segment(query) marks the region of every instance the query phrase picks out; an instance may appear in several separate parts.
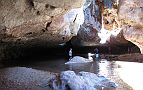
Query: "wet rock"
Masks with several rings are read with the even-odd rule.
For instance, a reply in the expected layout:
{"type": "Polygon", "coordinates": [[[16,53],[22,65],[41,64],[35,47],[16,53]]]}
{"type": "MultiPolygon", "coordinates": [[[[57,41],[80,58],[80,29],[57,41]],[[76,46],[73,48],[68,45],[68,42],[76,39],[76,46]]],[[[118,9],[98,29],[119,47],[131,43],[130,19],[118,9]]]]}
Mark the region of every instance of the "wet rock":
{"type": "Polygon", "coordinates": [[[117,58],[117,60],[121,61],[125,61],[136,62],[143,62],[143,55],[139,53],[133,53],[129,54],[119,55],[117,58]]]}
{"type": "Polygon", "coordinates": [[[61,80],[65,80],[70,88],[72,90],[96,90],[104,88],[113,89],[117,87],[117,85],[113,82],[112,82],[103,76],[97,76],[96,74],[87,72],[80,72],[77,74],[73,71],[65,71],[63,72],[62,72],[60,76],[61,80]]]}

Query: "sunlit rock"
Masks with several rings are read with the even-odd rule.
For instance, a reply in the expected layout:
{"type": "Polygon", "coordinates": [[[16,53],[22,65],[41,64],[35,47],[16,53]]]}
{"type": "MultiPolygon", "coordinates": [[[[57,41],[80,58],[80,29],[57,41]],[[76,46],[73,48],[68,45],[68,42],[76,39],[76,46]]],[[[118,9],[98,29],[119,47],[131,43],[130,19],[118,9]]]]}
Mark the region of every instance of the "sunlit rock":
{"type": "Polygon", "coordinates": [[[64,32],[63,35],[67,33],[70,35],[68,36],[76,36],[79,30],[81,24],[82,25],[84,21],[84,17],[83,8],[82,6],[81,8],[75,9],[70,10],[69,12],[64,15],[64,21],[66,25],[64,27],[62,32],[64,32]]]}
{"type": "Polygon", "coordinates": [[[98,34],[98,35],[101,39],[100,43],[104,44],[105,43],[109,43],[110,45],[114,44],[112,45],[124,45],[128,44],[128,42],[124,37],[122,31],[121,25],[118,17],[118,9],[119,5],[118,7],[119,1],[117,0],[112,1],[110,0],[104,0],[104,9],[102,13],[102,27],[99,33],[98,34]]]}
{"type": "Polygon", "coordinates": [[[73,38],[73,45],[93,46],[97,45],[106,44],[124,45],[129,43],[128,42],[124,37],[122,31],[120,22],[118,16],[118,9],[119,1],[113,0],[115,1],[109,0],[97,1],[91,0],[87,0],[88,4],[88,5],[84,10],[84,19],[85,19],[83,24],[81,25],[80,29],[76,38],[73,38]]]}
{"type": "Polygon", "coordinates": [[[78,56],[74,56],[74,57],[64,64],[68,64],[81,63],[88,63],[93,61],[94,60],[90,59],[78,56]]]}
{"type": "Polygon", "coordinates": [[[119,5],[118,13],[120,20],[123,20],[121,21],[125,24],[134,25],[142,25],[143,27],[143,0],[120,0],[119,5]]]}
{"type": "Polygon", "coordinates": [[[77,40],[75,39],[73,40],[73,44],[76,45],[90,46],[99,44],[100,40],[100,37],[99,39],[97,32],[98,34],[98,30],[99,32],[101,28],[101,9],[102,3],[100,1],[92,0],[86,0],[86,2],[84,8],[84,22],[81,26],[79,30],[76,38],[77,38],[77,40]]]}
{"type": "Polygon", "coordinates": [[[62,72],[60,76],[61,80],[65,80],[66,81],[68,86],[69,86],[71,90],[96,90],[105,88],[110,89],[115,89],[117,86],[118,85],[113,82],[109,80],[103,76],[97,76],[96,74],[87,72],[80,72],[77,74],[73,71],[65,71],[63,72],[62,72]]]}

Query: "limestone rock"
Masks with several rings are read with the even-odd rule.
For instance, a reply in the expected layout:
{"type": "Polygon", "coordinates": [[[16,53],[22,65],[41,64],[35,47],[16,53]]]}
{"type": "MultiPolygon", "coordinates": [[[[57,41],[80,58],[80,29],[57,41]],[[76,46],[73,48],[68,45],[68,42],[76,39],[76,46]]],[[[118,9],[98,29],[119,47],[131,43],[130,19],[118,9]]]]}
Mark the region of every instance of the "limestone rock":
{"type": "Polygon", "coordinates": [[[130,41],[136,45],[140,48],[141,53],[143,53],[143,28],[134,26],[134,27],[125,26],[124,29],[124,35],[126,39],[130,41]]]}
{"type": "Polygon", "coordinates": [[[4,42],[12,42],[19,41],[17,42],[24,41],[32,41],[36,43],[36,40],[48,42],[46,43],[60,43],[68,41],[71,37],[75,35],[77,33],[72,33],[73,30],[74,29],[76,29],[77,32],[80,25],[79,21],[82,23],[79,19],[79,13],[81,16],[82,12],[82,8],[84,1],[82,0],[78,0],[78,2],[74,0],[70,0],[66,1],[62,0],[22,0],[10,0],[4,1],[6,0],[1,0],[0,3],[1,7],[0,14],[1,12],[0,19],[0,31],[3,31],[2,33],[0,32],[0,34],[3,34],[7,37],[1,37],[0,39],[4,42]],[[68,20],[67,22],[66,18],[70,18],[69,22],[68,20]],[[65,14],[69,14],[70,15],[65,15],[65,14]],[[72,26],[73,29],[70,29],[72,26]],[[78,9],[81,8],[80,10],[78,9]],[[70,17],[68,16],[71,15],[70,17]]]}
{"type": "Polygon", "coordinates": [[[103,76],[97,76],[96,74],[87,72],[80,72],[77,74],[73,71],[66,71],[62,72],[60,76],[61,80],[65,80],[70,88],[72,90],[96,90],[104,88],[111,89],[113,89],[117,87],[117,85],[113,82],[112,82],[103,76]]]}
{"type": "Polygon", "coordinates": [[[122,25],[123,30],[123,34],[125,38],[125,39],[133,43],[139,47],[142,54],[143,52],[143,35],[142,37],[143,29],[143,6],[142,8],[143,4],[143,0],[120,0],[118,13],[119,17],[120,20],[122,25]]]}
{"type": "Polygon", "coordinates": [[[72,41],[73,45],[78,46],[78,45],[85,46],[94,46],[104,44],[122,45],[124,45],[128,44],[128,41],[126,40],[125,39],[121,30],[121,25],[118,16],[118,1],[107,0],[99,1],[95,1],[91,0],[89,3],[89,5],[85,8],[84,12],[85,18],[84,22],[81,26],[78,32],[77,37],[73,38],[72,41]],[[121,32],[119,32],[120,30],[121,32]],[[114,34],[115,33],[117,34],[114,34]]]}
{"type": "MultiPolygon", "coordinates": [[[[84,17],[83,12],[83,10],[84,0],[58,0],[8,0],[0,0],[0,44],[2,49],[1,53],[5,52],[4,50],[10,47],[12,48],[13,46],[18,48],[22,47],[26,47],[41,46],[52,46],[67,42],[68,41],[74,36],[77,35],[80,26],[83,22],[84,17]]],[[[9,56],[6,51],[5,55],[0,56],[1,57],[9,56]]],[[[15,52],[11,50],[7,50],[14,53],[16,53],[15,52]]]]}
{"type": "Polygon", "coordinates": [[[99,32],[101,28],[101,9],[102,3],[100,1],[90,0],[86,0],[86,4],[84,8],[84,22],[81,26],[79,30],[76,38],[72,41],[74,45],[88,46],[92,45],[91,46],[98,44],[99,44],[100,38],[99,39],[97,32],[98,34],[98,30],[99,32]]]}
{"type": "Polygon", "coordinates": [[[74,57],[64,64],[68,64],[81,63],[87,63],[92,62],[94,61],[83,57],[78,56],[74,56],[74,57]]]}
{"type": "Polygon", "coordinates": [[[127,24],[134,25],[142,25],[143,27],[143,15],[142,17],[143,13],[143,0],[120,0],[119,4],[119,8],[118,13],[120,20],[122,20],[122,22],[127,24]]]}

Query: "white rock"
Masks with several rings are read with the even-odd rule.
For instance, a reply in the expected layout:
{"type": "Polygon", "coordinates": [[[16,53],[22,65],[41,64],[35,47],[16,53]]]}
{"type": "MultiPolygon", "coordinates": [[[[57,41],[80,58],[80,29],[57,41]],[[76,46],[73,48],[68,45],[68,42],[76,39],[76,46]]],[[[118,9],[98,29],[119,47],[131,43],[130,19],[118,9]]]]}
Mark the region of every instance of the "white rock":
{"type": "Polygon", "coordinates": [[[64,64],[68,64],[81,63],[87,63],[92,62],[94,61],[83,57],[77,56],[76,56],[74,57],[71,59],[69,59],[71,60],[67,62],[64,64]]]}
{"type": "Polygon", "coordinates": [[[81,72],[80,72],[77,74],[76,75],[74,71],[65,71],[63,72],[62,72],[60,76],[61,78],[61,80],[65,80],[66,81],[68,86],[69,86],[71,90],[95,90],[103,88],[103,87],[112,89],[117,87],[117,85],[113,82],[112,82],[103,76],[97,76],[96,74],[88,72],[83,72],[85,71],[81,72]]]}

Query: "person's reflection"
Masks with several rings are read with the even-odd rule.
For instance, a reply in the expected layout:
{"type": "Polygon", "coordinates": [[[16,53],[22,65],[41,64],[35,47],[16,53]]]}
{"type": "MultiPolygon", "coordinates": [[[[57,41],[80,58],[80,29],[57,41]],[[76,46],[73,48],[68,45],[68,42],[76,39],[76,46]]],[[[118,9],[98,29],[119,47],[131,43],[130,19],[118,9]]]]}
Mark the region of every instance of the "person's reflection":
{"type": "Polygon", "coordinates": [[[99,65],[100,61],[99,60],[95,60],[92,64],[90,71],[91,72],[97,74],[99,73],[99,65]]]}

